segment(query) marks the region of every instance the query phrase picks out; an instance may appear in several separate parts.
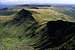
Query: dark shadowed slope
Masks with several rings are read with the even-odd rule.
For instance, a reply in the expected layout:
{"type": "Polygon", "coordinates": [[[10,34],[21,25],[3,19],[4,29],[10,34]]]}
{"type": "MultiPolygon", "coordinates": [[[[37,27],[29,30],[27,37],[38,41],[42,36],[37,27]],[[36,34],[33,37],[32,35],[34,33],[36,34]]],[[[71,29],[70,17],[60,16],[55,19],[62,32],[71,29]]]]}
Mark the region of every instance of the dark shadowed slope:
{"type": "Polygon", "coordinates": [[[50,37],[50,38],[52,41],[54,45],[53,46],[55,45],[58,46],[64,42],[68,40],[73,36],[75,35],[75,23],[72,23],[72,22],[57,20],[59,21],[52,21],[48,22],[47,26],[48,28],[48,34],[50,37]]]}
{"type": "MultiPolygon", "coordinates": [[[[40,9],[36,10],[38,9],[34,9],[28,10],[23,9],[18,12],[16,14],[13,18],[13,19],[3,23],[3,24],[0,25],[0,31],[1,29],[0,34],[0,43],[2,43],[2,45],[4,48],[4,50],[9,50],[10,47],[10,50],[15,49],[13,50],[17,50],[16,49],[17,46],[21,46],[21,49],[22,47],[24,48],[24,46],[30,46],[29,48],[31,47],[36,49],[39,48],[39,50],[45,50],[47,47],[47,49],[50,48],[54,48],[61,45],[62,44],[70,39],[75,32],[73,30],[75,29],[74,24],[75,23],[70,22],[72,18],[69,17],[71,16],[67,16],[63,14],[57,12],[49,9],[40,9]],[[60,21],[57,21],[58,20],[60,21]]],[[[24,50],[26,49],[23,49],[24,50]]]]}
{"type": "MultiPolygon", "coordinates": [[[[41,44],[37,45],[39,46],[35,48],[41,48],[38,50],[44,50],[44,49],[57,47],[63,44],[65,43],[63,42],[66,42],[72,38],[74,35],[75,37],[75,23],[70,22],[66,21],[59,20],[57,21],[49,21],[47,24],[47,28],[48,28],[46,33],[48,34],[46,36],[48,37],[39,43],[41,44]]],[[[46,28],[45,27],[45,29],[46,29],[46,28]]],[[[42,36],[42,35],[41,34],[41,36],[42,36]]],[[[44,36],[45,38],[45,35],[44,36]]]]}
{"type": "Polygon", "coordinates": [[[29,21],[33,21],[31,22],[35,21],[33,17],[31,12],[27,10],[23,9],[19,11],[15,16],[15,17],[12,21],[13,23],[18,24],[18,23],[21,24],[24,22],[29,21]]]}

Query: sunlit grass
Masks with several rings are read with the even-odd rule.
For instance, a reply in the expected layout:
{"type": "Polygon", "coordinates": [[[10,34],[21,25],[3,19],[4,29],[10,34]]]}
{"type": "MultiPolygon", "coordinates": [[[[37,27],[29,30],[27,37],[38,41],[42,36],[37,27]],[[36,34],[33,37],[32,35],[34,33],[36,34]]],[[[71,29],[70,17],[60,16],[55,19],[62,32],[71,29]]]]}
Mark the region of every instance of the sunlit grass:
{"type": "MultiPolygon", "coordinates": [[[[14,14],[11,16],[0,16],[0,21],[2,24],[0,24],[0,43],[2,43],[2,44],[5,49],[3,50],[14,50],[16,49],[12,49],[16,47],[16,45],[20,45],[21,44],[26,45],[30,45],[34,44],[39,41],[40,41],[39,38],[40,40],[40,36],[35,37],[35,36],[32,38],[26,37],[25,34],[32,33],[30,32],[35,31],[35,33],[36,33],[40,32],[41,34],[41,31],[44,27],[45,29],[46,24],[44,23],[47,23],[49,21],[58,20],[62,20],[71,21],[72,19],[73,18],[69,16],[62,13],[60,13],[56,11],[49,9],[26,9],[31,12],[32,12],[32,15],[35,20],[38,24],[37,23],[38,26],[39,27],[33,30],[32,29],[34,25],[32,25],[32,21],[31,20],[29,21],[23,21],[25,22],[18,26],[16,25],[18,24],[10,24],[13,22],[11,22],[15,16],[15,14],[14,14]],[[4,23],[7,23],[5,22],[10,22],[6,25],[4,25],[4,23]],[[26,28],[31,27],[28,29],[26,28]],[[41,25],[43,26],[40,26],[41,25]]],[[[52,50],[58,50],[56,48],[52,48],[52,50]]],[[[20,10],[15,10],[18,11],[20,10]]],[[[17,12],[16,13],[17,15],[17,12]]]]}

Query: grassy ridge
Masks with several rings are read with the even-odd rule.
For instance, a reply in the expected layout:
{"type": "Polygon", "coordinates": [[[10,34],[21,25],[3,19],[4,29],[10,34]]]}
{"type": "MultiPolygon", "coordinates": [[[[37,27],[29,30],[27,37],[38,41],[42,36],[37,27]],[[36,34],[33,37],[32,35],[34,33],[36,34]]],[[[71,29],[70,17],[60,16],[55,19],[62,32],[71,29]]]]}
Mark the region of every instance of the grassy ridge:
{"type": "MultiPolygon", "coordinates": [[[[17,23],[15,22],[13,22],[15,17],[17,16],[14,15],[10,17],[11,16],[3,16],[5,17],[1,16],[3,17],[0,16],[0,20],[2,23],[0,25],[0,45],[3,49],[4,50],[17,50],[16,47],[19,46],[21,46],[17,48],[22,48],[21,44],[22,45],[26,46],[34,44],[38,42],[40,41],[38,40],[42,37],[38,35],[37,35],[31,38],[29,37],[33,35],[28,36],[24,36],[27,34],[27,35],[31,33],[35,33],[33,34],[40,32],[41,34],[45,32],[41,31],[41,30],[45,28],[46,24],[45,23],[49,22],[47,21],[58,20],[62,20],[71,21],[72,19],[73,18],[67,15],[65,15],[56,11],[49,9],[28,9],[28,11],[29,11],[32,13],[32,17],[36,20],[34,21],[30,20],[30,17],[28,20],[24,20],[20,19],[22,20],[21,24],[18,25],[18,23],[21,23],[17,21],[17,23]],[[14,23],[16,24],[13,24],[14,23]]],[[[23,50],[25,50],[25,47],[23,47],[23,50]]],[[[31,47],[29,47],[30,49],[31,50],[31,47]]],[[[53,48],[54,50],[56,49],[54,48],[53,48]]],[[[17,12],[16,13],[17,15],[17,12]]],[[[36,45],[37,47],[37,44],[36,45]]]]}
{"type": "Polygon", "coordinates": [[[51,9],[41,9],[35,10],[37,9],[31,9],[32,12],[33,10],[32,14],[33,12],[33,16],[38,23],[39,21],[39,24],[41,24],[48,21],[57,20],[62,20],[65,21],[63,20],[68,21],[72,21],[73,18],[69,16],[62,13],[60,13],[51,9]],[[36,12],[37,12],[37,13],[36,14],[36,12]]]}

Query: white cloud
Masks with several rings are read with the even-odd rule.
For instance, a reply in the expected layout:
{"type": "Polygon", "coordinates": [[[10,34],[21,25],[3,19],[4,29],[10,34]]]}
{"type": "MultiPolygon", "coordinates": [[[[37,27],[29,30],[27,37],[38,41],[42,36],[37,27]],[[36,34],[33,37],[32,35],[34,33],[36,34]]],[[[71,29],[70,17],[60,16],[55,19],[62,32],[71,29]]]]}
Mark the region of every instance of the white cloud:
{"type": "Polygon", "coordinates": [[[71,4],[75,4],[75,0],[0,0],[0,3],[9,4],[24,4],[27,3],[25,4],[29,3],[27,4],[34,3],[60,3],[71,4]]]}
{"type": "Polygon", "coordinates": [[[28,2],[25,0],[0,0],[1,3],[8,4],[23,4],[28,2]]]}
{"type": "Polygon", "coordinates": [[[15,0],[0,0],[0,2],[13,2],[17,0],[15,0]]]}

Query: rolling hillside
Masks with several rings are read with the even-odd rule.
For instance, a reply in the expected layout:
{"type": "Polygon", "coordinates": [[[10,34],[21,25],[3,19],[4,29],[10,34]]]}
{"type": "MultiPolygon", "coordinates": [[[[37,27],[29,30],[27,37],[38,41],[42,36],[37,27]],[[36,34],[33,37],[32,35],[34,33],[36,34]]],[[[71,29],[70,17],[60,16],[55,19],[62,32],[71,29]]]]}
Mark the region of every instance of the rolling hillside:
{"type": "Polygon", "coordinates": [[[61,13],[74,17],[75,20],[75,9],[71,7],[69,8],[67,8],[63,7],[65,8],[59,7],[61,8],[57,7],[53,7],[52,9],[61,13]]]}
{"type": "MultiPolygon", "coordinates": [[[[75,22],[71,20],[73,19],[73,17],[66,15],[62,13],[60,13],[57,11],[50,9],[26,9],[28,10],[23,9],[21,10],[17,10],[14,14],[9,17],[8,16],[4,17],[1,17],[0,15],[0,23],[1,21],[0,28],[0,44],[1,48],[0,49],[7,50],[18,50],[16,49],[21,50],[19,49],[26,50],[24,49],[29,50],[27,49],[31,50],[35,50],[33,49],[35,48],[41,44],[41,40],[46,38],[48,37],[44,35],[48,34],[46,32],[46,27],[47,29],[46,25],[48,21],[55,21],[59,20],[71,22],[75,22]],[[3,22],[4,21],[6,22],[3,22]]],[[[50,48],[53,49],[59,49],[55,47],[56,48],[50,48]]]]}

